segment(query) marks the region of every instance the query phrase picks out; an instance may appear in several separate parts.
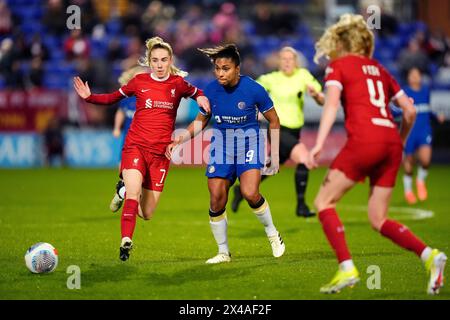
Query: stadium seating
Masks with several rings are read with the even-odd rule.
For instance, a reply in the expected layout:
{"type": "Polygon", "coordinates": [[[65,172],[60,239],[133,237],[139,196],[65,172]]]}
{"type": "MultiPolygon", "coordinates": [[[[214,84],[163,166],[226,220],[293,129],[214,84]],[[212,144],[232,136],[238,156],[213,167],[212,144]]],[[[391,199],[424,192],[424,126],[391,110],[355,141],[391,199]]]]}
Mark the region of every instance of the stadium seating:
{"type": "MultiPolygon", "coordinates": [[[[308,67],[314,70],[317,66],[312,62],[315,53],[314,46],[315,41],[311,34],[309,26],[304,23],[299,23],[296,30],[296,35],[286,37],[270,36],[264,37],[257,35],[255,27],[250,20],[242,20],[243,29],[257,58],[262,60],[276,50],[285,45],[291,45],[302,53],[308,61],[308,67]]],[[[421,22],[414,22],[410,23],[399,23],[398,34],[385,38],[377,38],[375,56],[395,76],[399,75],[397,64],[398,55],[402,49],[406,47],[410,39],[416,32],[427,30],[427,26],[421,22]]],[[[58,82],[63,76],[72,75],[75,71],[70,64],[64,63],[65,55],[63,49],[64,37],[58,37],[46,33],[42,40],[49,52],[50,60],[45,69],[44,85],[66,87],[58,82]]],[[[41,1],[31,0],[6,0],[12,13],[19,18],[21,30],[29,42],[35,33],[45,34],[45,26],[40,22],[45,9],[41,1]]],[[[91,56],[94,60],[106,57],[111,39],[118,39],[124,52],[129,40],[122,32],[123,26],[119,19],[114,18],[105,23],[105,36],[99,39],[90,37],[91,56]]],[[[441,76],[434,85],[440,88],[450,88],[450,78],[441,76]]],[[[431,65],[430,70],[433,79],[439,72],[439,68],[435,65],[431,65]]],[[[119,64],[113,62],[113,74],[117,76],[121,72],[119,64]]],[[[22,71],[28,71],[27,61],[23,61],[22,71]]],[[[4,87],[5,83],[3,78],[0,82],[0,89],[4,87]]],[[[1,36],[0,41],[7,37],[1,36]]]]}

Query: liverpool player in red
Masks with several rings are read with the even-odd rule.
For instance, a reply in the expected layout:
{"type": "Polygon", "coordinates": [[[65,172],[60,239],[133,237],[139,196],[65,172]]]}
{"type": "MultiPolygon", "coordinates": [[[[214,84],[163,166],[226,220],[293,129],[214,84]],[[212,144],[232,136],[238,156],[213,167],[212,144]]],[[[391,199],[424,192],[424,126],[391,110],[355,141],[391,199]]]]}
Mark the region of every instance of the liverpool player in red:
{"type": "Polygon", "coordinates": [[[331,61],[326,73],[327,95],[316,144],[310,153],[308,167],[316,167],[325,140],[335,120],[337,111],[341,101],[345,112],[345,124],[348,135],[348,142],[333,162],[316,198],[315,203],[323,229],[338,258],[339,270],[330,283],[321,288],[321,292],[334,293],[359,281],[359,274],[354,265],[345,240],[344,229],[335,209],[338,202],[356,183],[369,177],[371,186],[368,204],[368,214],[371,225],[377,231],[401,247],[414,252],[424,263],[430,275],[428,294],[437,294],[442,286],[446,257],[444,253],[429,247],[419,239],[405,226],[388,218],[388,208],[397,173],[401,163],[403,147],[416,116],[415,108],[409,99],[389,73],[376,61],[372,59],[374,47],[374,36],[367,26],[362,16],[346,14],[341,17],[339,21],[328,29],[316,45],[317,52],[316,61],[323,57],[328,57],[331,61]],[[391,98],[403,111],[402,127],[399,134],[388,107],[391,98]]]}
{"type": "Polygon", "coordinates": [[[136,112],[123,148],[120,175],[124,180],[126,192],[121,219],[121,226],[122,240],[120,248],[120,260],[127,261],[132,247],[132,238],[135,227],[137,214],[146,221],[152,217],[159,200],[169,168],[170,161],[165,157],[165,149],[171,142],[171,135],[174,129],[176,115],[181,99],[190,97],[196,100],[200,107],[210,112],[209,102],[201,90],[191,85],[182,78],[187,74],[173,65],[173,52],[171,46],[157,36],[146,41],[147,51],[145,57],[140,61],[142,65],[149,66],[152,72],[137,75],[117,91],[110,94],[91,94],[88,84],[83,82],[78,76],[74,80],[74,87],[78,94],[88,102],[96,104],[113,104],[127,97],[136,96],[136,112]]]}

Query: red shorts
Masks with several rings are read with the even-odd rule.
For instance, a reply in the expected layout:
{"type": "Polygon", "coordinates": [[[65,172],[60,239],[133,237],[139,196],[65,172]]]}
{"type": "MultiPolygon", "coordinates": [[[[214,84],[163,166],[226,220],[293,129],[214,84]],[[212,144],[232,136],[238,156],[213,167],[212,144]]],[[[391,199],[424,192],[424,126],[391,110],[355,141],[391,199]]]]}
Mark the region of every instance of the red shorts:
{"type": "Polygon", "coordinates": [[[347,143],[330,166],[331,169],[336,169],[344,173],[351,180],[359,182],[364,181],[366,177],[369,177],[371,186],[376,186],[390,188],[395,186],[397,174],[402,161],[403,152],[403,148],[401,144],[397,144],[369,143],[365,144],[352,142],[347,143]]]}
{"type": "Polygon", "coordinates": [[[152,153],[139,147],[134,146],[132,147],[123,147],[120,174],[121,176],[124,169],[135,169],[140,171],[143,177],[142,187],[146,189],[161,192],[163,191],[165,179],[169,170],[170,162],[165,156],[152,153]]]}

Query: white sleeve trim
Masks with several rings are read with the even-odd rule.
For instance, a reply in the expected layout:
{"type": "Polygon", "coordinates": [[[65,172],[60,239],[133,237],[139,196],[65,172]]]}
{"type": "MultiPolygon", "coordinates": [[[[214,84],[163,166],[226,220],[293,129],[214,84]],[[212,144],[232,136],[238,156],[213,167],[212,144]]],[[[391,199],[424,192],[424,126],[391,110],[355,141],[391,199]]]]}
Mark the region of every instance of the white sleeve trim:
{"type": "Polygon", "coordinates": [[[119,91],[123,96],[128,98],[128,97],[123,91],[121,87],[119,90],[119,91]]]}
{"type": "Polygon", "coordinates": [[[400,90],[392,99],[392,100],[396,100],[405,94],[404,90],[400,90]]]}
{"type": "Polygon", "coordinates": [[[272,107],[262,112],[263,114],[275,108],[274,107],[273,105],[272,107]]]}
{"type": "Polygon", "coordinates": [[[207,112],[202,110],[202,108],[199,108],[199,111],[202,115],[207,116],[209,115],[207,112]]]}
{"type": "Polygon", "coordinates": [[[189,96],[190,99],[192,97],[197,93],[198,89],[196,86],[194,93],[189,96]]]}
{"type": "Polygon", "coordinates": [[[343,87],[342,83],[336,80],[330,80],[325,83],[325,87],[334,86],[338,87],[341,91],[343,91],[343,87]]]}

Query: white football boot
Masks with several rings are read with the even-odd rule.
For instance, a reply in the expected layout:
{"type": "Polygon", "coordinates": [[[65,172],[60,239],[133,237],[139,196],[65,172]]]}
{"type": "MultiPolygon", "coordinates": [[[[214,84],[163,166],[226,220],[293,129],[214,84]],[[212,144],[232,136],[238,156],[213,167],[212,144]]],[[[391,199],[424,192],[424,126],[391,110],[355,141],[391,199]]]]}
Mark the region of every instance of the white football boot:
{"type": "Polygon", "coordinates": [[[231,254],[229,253],[220,253],[218,254],[212,258],[208,259],[206,262],[206,264],[215,264],[226,263],[231,262],[231,254]]]}
{"type": "Polygon", "coordinates": [[[280,233],[276,233],[278,234],[270,237],[268,237],[268,238],[272,248],[273,256],[277,258],[282,256],[284,254],[285,250],[285,245],[282,238],[281,237],[280,233]]]}
{"type": "Polygon", "coordinates": [[[119,193],[120,189],[125,186],[122,180],[120,180],[116,185],[116,191],[113,198],[110,203],[110,210],[115,213],[116,212],[120,209],[124,201],[124,198],[121,197],[119,193]]]}
{"type": "Polygon", "coordinates": [[[427,293],[431,295],[435,295],[439,294],[440,288],[444,286],[444,273],[445,265],[447,260],[447,256],[442,252],[436,249],[434,249],[429,257],[425,263],[425,266],[430,275],[430,278],[427,289],[427,293]]]}

